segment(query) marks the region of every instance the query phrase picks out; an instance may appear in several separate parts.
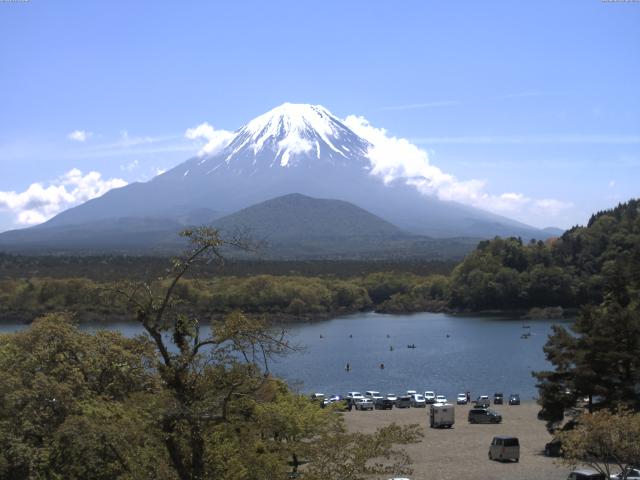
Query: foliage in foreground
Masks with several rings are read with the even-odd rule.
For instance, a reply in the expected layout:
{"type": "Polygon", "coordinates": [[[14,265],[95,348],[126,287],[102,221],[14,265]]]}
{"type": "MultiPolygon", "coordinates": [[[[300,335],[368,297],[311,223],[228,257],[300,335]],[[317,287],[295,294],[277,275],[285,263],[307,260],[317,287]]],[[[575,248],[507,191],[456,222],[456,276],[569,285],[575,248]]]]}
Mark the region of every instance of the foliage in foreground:
{"type": "Polygon", "coordinates": [[[553,332],[544,348],[546,359],[553,365],[553,370],[533,373],[537,379],[543,418],[547,419],[550,430],[562,421],[565,412],[576,406],[581,398],[588,397],[590,412],[595,408],[615,408],[622,406],[638,411],[640,407],[640,320],[640,307],[637,301],[623,306],[612,292],[607,301],[596,307],[584,307],[570,331],[561,326],[553,326],[553,332]]]}
{"type": "MultiPolygon", "coordinates": [[[[410,473],[410,459],[394,446],[419,439],[417,427],[388,427],[374,434],[345,433],[341,415],[330,408],[321,409],[306,398],[292,393],[279,381],[257,371],[253,365],[217,364],[212,372],[193,372],[193,388],[202,394],[200,400],[178,410],[179,401],[161,379],[152,344],[148,338],[128,339],[115,332],[101,331],[91,334],[80,331],[67,315],[51,314],[36,321],[26,331],[0,336],[0,477],[16,479],[140,479],[217,478],[244,480],[286,477],[294,461],[306,465],[300,469],[306,479],[335,478],[322,476],[327,472],[335,472],[340,478],[358,480],[368,472],[410,473]],[[194,470],[194,447],[201,449],[202,471],[198,474],[194,470]],[[183,454],[173,459],[167,445],[168,434],[183,454]],[[198,426],[202,441],[200,448],[189,428],[190,424],[198,426]],[[386,466],[369,464],[372,457],[380,457],[386,466]],[[167,432],[168,420],[176,422],[177,428],[167,432]],[[179,457],[185,462],[178,469],[174,463],[179,457]],[[332,463],[339,456],[340,464],[332,463]]],[[[228,327],[237,328],[238,324],[233,321],[228,327]]]]}
{"type": "Polygon", "coordinates": [[[615,465],[619,470],[624,472],[626,468],[640,465],[640,414],[625,409],[614,412],[603,410],[592,414],[584,413],[577,420],[577,425],[573,429],[560,433],[557,437],[561,440],[564,457],[563,461],[572,466],[586,464],[609,477],[613,473],[610,468],[615,465]]]}

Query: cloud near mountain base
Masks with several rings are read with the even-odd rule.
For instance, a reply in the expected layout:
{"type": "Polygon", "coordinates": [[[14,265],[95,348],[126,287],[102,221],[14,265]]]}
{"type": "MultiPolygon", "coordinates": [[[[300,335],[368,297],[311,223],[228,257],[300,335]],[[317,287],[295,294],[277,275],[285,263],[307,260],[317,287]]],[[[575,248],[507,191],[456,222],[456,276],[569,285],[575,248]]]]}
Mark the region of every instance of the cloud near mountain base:
{"type": "Polygon", "coordinates": [[[372,144],[368,154],[372,167],[371,173],[379,176],[387,183],[394,181],[403,181],[414,186],[422,193],[436,196],[441,200],[458,202],[501,214],[513,214],[527,211],[540,215],[555,216],[574,205],[554,199],[539,199],[531,198],[521,193],[508,192],[497,195],[486,192],[486,181],[481,179],[459,180],[454,176],[444,172],[438,167],[431,164],[427,152],[416,146],[406,139],[390,136],[385,129],[373,127],[364,117],[351,115],[344,120],[345,125],[372,144]]]}
{"type": "Polygon", "coordinates": [[[78,169],[74,168],[55,180],[46,186],[42,183],[38,182],[31,184],[24,192],[6,191],[0,191],[0,210],[9,211],[14,215],[14,222],[19,225],[32,225],[44,222],[62,211],[102,195],[111,189],[126,186],[127,182],[119,178],[103,179],[99,172],[94,171],[84,174],[78,169]]]}

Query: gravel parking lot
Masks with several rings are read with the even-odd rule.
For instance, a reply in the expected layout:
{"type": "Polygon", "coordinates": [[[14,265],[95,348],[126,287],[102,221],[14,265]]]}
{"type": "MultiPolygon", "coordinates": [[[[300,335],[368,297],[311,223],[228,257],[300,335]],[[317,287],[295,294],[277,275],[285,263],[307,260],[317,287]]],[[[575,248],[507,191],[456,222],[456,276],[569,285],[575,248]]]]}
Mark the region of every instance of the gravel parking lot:
{"type": "Polygon", "coordinates": [[[394,422],[401,425],[416,423],[424,426],[425,435],[420,443],[407,446],[406,450],[413,460],[414,473],[410,476],[411,480],[457,480],[466,479],[497,480],[565,480],[571,468],[559,464],[557,460],[543,456],[544,445],[552,438],[545,429],[544,422],[537,420],[536,416],[540,407],[533,402],[524,402],[519,406],[500,405],[491,407],[503,416],[502,424],[468,424],[467,417],[470,407],[463,405],[456,406],[455,418],[456,422],[452,429],[431,429],[428,425],[428,416],[429,408],[419,408],[345,412],[345,418],[348,429],[352,431],[372,432],[379,427],[388,425],[394,422]],[[511,435],[519,437],[521,448],[520,461],[503,463],[488,460],[489,445],[494,435],[511,435]]]}

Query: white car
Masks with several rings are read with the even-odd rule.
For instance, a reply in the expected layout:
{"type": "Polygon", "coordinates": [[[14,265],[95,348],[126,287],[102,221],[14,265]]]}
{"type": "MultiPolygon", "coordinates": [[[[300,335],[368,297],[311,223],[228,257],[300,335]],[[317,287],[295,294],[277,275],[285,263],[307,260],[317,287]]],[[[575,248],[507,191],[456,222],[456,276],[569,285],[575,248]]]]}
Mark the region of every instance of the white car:
{"type": "Polygon", "coordinates": [[[443,395],[437,395],[435,401],[435,403],[447,403],[447,398],[443,395]]]}
{"type": "Polygon", "coordinates": [[[424,394],[424,396],[426,403],[431,404],[435,403],[436,399],[436,397],[435,392],[431,391],[425,391],[424,394]]]}
{"type": "Polygon", "coordinates": [[[640,479],[640,467],[637,467],[633,468],[627,468],[626,471],[626,478],[623,474],[623,472],[617,473],[619,474],[614,474],[610,475],[610,479],[615,480],[621,480],[625,478],[629,480],[636,480],[640,479]]]}
{"type": "Polygon", "coordinates": [[[362,398],[355,401],[355,406],[356,410],[373,410],[374,408],[374,404],[372,400],[368,398],[362,398]]]}
{"type": "Polygon", "coordinates": [[[346,398],[352,401],[356,401],[360,399],[364,399],[364,396],[359,392],[353,391],[355,392],[348,392],[346,398]]]}
{"type": "Polygon", "coordinates": [[[394,402],[394,406],[397,403],[398,397],[396,394],[392,393],[387,393],[386,398],[394,402]]]}
{"type": "Polygon", "coordinates": [[[374,402],[374,404],[377,399],[381,399],[384,397],[377,391],[366,391],[364,396],[374,402]]]}
{"type": "Polygon", "coordinates": [[[465,393],[459,393],[457,396],[457,404],[460,405],[464,405],[468,403],[467,401],[467,397],[465,393]]]}
{"type": "Polygon", "coordinates": [[[411,396],[411,406],[415,408],[422,408],[426,407],[426,402],[424,396],[416,393],[411,396]]]}
{"type": "Polygon", "coordinates": [[[406,395],[411,396],[416,394],[418,392],[414,390],[407,390],[406,395]]]}

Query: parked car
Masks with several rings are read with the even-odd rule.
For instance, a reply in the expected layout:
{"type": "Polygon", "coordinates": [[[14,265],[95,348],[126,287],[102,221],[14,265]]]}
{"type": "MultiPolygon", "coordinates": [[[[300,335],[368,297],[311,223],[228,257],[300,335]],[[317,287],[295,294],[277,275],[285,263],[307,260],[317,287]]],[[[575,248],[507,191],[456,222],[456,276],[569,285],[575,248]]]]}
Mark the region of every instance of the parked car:
{"type": "Polygon", "coordinates": [[[341,410],[348,410],[349,400],[339,395],[333,395],[327,399],[326,398],[323,402],[323,406],[324,406],[336,404],[339,406],[337,408],[341,410]]]}
{"type": "Polygon", "coordinates": [[[498,405],[498,404],[502,405],[503,403],[503,399],[504,397],[502,393],[497,393],[499,392],[495,393],[494,392],[494,396],[493,401],[494,405],[498,405]]]}
{"type": "Polygon", "coordinates": [[[544,455],[548,457],[558,457],[562,456],[562,442],[558,439],[554,439],[546,444],[545,443],[544,455]]]}
{"type": "Polygon", "coordinates": [[[438,395],[437,394],[435,403],[447,403],[447,398],[443,395],[438,395]]]}
{"type": "Polygon", "coordinates": [[[386,398],[390,400],[395,404],[393,405],[397,404],[398,397],[396,394],[392,393],[387,393],[386,398]]]}
{"type": "Polygon", "coordinates": [[[479,407],[477,408],[485,407],[485,408],[490,406],[490,400],[488,396],[489,395],[481,395],[475,400],[474,405],[474,407],[479,407]]]}
{"type": "Polygon", "coordinates": [[[398,408],[410,408],[411,406],[411,397],[407,395],[399,396],[395,406],[398,408]]]}
{"type": "Polygon", "coordinates": [[[377,391],[366,391],[364,395],[367,399],[368,398],[374,402],[374,404],[377,399],[381,399],[384,397],[377,391]]]}
{"type": "Polygon", "coordinates": [[[426,403],[431,404],[435,403],[436,399],[436,397],[435,392],[431,391],[425,391],[424,394],[425,399],[426,403]]]}
{"type": "Polygon", "coordinates": [[[388,398],[379,398],[374,401],[374,408],[377,409],[381,410],[392,409],[395,403],[395,401],[388,398]]]}
{"type": "Polygon", "coordinates": [[[495,436],[493,439],[489,449],[488,456],[490,460],[501,460],[499,461],[512,460],[519,461],[520,447],[518,438],[509,436],[495,436]]]}
{"type": "Polygon", "coordinates": [[[362,398],[355,401],[355,406],[356,410],[372,410],[374,409],[374,405],[372,400],[368,398],[362,398]]]}
{"type": "Polygon", "coordinates": [[[356,391],[352,392],[348,392],[346,396],[346,398],[350,400],[355,403],[355,401],[360,400],[358,399],[362,399],[365,397],[359,392],[354,392],[356,391]]]}
{"type": "Polygon", "coordinates": [[[468,416],[468,421],[473,424],[478,423],[501,423],[503,417],[498,413],[492,410],[485,408],[474,408],[469,411],[468,416]]]}
{"type": "Polygon", "coordinates": [[[509,405],[520,405],[520,398],[519,394],[511,394],[509,397],[509,405]]]}
{"type": "Polygon", "coordinates": [[[332,395],[322,401],[326,404],[342,400],[345,398],[339,395],[332,395]]]}
{"type": "Polygon", "coordinates": [[[606,480],[606,476],[601,473],[591,469],[578,469],[572,471],[567,478],[567,480],[606,480]]]}
{"type": "Polygon", "coordinates": [[[415,390],[407,390],[406,395],[411,396],[416,394],[418,392],[415,390]]]}
{"type": "Polygon", "coordinates": [[[423,395],[417,393],[411,396],[411,406],[415,408],[425,408],[426,406],[426,402],[423,395]]]}
{"type": "Polygon", "coordinates": [[[466,405],[467,403],[467,397],[465,393],[459,393],[457,396],[457,404],[460,405],[466,405]]]}
{"type": "Polygon", "coordinates": [[[629,467],[623,472],[616,474],[609,475],[611,480],[621,480],[625,479],[630,480],[636,480],[640,479],[640,467],[629,467]]]}

